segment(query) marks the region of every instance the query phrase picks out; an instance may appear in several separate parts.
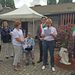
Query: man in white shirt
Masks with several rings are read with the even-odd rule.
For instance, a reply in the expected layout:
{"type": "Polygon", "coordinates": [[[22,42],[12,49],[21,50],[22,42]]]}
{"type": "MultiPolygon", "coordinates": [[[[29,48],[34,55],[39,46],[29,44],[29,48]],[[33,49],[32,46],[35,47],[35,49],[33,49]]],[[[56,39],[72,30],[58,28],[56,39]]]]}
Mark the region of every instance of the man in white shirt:
{"type": "Polygon", "coordinates": [[[50,58],[51,70],[54,71],[55,71],[54,64],[54,54],[55,42],[55,38],[57,34],[56,28],[52,26],[52,20],[51,19],[47,19],[46,22],[46,26],[43,30],[41,35],[44,41],[43,44],[43,65],[42,69],[45,69],[46,68],[47,58],[48,54],[47,56],[48,48],[50,53],[50,58]]]}

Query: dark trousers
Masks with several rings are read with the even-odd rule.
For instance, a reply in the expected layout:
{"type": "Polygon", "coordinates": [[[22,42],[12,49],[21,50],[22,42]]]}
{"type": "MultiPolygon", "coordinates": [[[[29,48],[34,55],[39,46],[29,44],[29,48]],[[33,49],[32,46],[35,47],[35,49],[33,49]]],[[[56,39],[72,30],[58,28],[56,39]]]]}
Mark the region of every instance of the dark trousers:
{"type": "Polygon", "coordinates": [[[39,40],[39,44],[40,54],[39,60],[42,61],[43,55],[43,49],[42,44],[42,40],[39,40]]]}
{"type": "Polygon", "coordinates": [[[49,49],[50,57],[50,61],[51,67],[54,67],[54,53],[55,43],[54,39],[53,41],[45,41],[44,39],[43,44],[43,65],[46,65],[47,63],[48,51],[49,49]]]}
{"type": "Polygon", "coordinates": [[[75,43],[74,41],[74,44],[73,53],[75,59],[75,43]]]}

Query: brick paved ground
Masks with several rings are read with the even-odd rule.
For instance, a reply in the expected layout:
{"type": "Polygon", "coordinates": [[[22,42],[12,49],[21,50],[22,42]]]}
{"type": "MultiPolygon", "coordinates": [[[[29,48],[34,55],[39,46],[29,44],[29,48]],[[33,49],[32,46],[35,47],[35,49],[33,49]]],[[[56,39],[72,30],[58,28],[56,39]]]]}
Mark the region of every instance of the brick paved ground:
{"type": "MultiPolygon", "coordinates": [[[[70,75],[72,71],[73,70],[69,70],[57,67],[58,66],[55,66],[56,70],[55,72],[52,72],[49,65],[48,65],[46,69],[44,70],[41,69],[42,65],[42,63],[38,64],[37,63],[34,65],[36,66],[31,65],[27,66],[25,66],[25,60],[23,59],[21,64],[22,64],[20,71],[14,71],[12,66],[13,60],[13,58],[8,58],[10,59],[5,59],[3,63],[0,63],[0,75],[70,75]]],[[[39,51],[38,47],[36,45],[35,50],[35,62],[36,62],[38,61],[39,51]]]]}

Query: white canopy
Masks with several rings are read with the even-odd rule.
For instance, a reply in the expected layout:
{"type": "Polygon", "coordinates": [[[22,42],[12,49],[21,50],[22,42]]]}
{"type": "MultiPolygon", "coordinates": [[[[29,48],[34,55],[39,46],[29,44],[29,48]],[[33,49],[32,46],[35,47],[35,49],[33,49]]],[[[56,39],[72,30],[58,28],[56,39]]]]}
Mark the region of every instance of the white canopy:
{"type": "Polygon", "coordinates": [[[25,5],[20,8],[10,12],[0,15],[0,19],[10,19],[8,20],[17,19],[21,19],[25,20],[30,19],[37,19],[42,17],[44,16],[40,14],[30,8],[25,5]]]}

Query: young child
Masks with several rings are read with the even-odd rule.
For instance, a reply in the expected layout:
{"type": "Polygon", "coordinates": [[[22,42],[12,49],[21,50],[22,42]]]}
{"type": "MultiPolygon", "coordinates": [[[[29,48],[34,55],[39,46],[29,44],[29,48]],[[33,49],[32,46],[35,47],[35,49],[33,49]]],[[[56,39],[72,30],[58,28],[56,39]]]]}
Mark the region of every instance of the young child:
{"type": "Polygon", "coordinates": [[[27,36],[24,41],[23,48],[23,52],[25,52],[26,56],[26,65],[29,65],[30,59],[32,63],[34,65],[35,65],[34,60],[34,47],[35,43],[33,38],[32,38],[30,33],[28,33],[27,36]]]}

